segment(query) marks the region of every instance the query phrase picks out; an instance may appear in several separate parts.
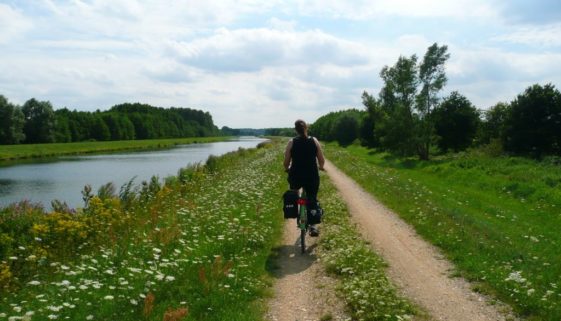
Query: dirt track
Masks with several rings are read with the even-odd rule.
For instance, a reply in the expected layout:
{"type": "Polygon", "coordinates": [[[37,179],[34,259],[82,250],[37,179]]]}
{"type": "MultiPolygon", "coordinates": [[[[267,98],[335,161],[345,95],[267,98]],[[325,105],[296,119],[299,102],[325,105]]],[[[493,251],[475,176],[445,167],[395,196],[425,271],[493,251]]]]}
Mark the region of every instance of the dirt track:
{"type": "Polygon", "coordinates": [[[343,311],[344,309],[343,303],[335,295],[334,286],[335,282],[332,278],[328,277],[317,260],[316,251],[317,238],[306,237],[308,249],[306,254],[302,254],[299,245],[300,230],[296,226],[295,220],[285,220],[283,243],[275,249],[277,256],[275,260],[277,267],[273,273],[276,280],[274,288],[274,297],[269,303],[269,312],[266,320],[277,321],[316,321],[324,317],[331,316],[331,320],[348,320],[343,311]]]}
{"type": "MultiPolygon", "coordinates": [[[[404,295],[428,312],[432,320],[459,321],[496,321],[513,320],[513,316],[499,310],[508,310],[502,305],[489,305],[486,298],[472,291],[469,284],[464,279],[448,277],[453,267],[440,253],[437,249],[420,238],[413,229],[392,212],[378,202],[351,179],[335,167],[330,162],[326,162],[326,170],[333,183],[339,191],[338,195],[347,205],[353,221],[357,224],[365,240],[370,241],[375,251],[381,255],[389,265],[388,276],[404,295]]],[[[309,238],[310,249],[308,255],[301,255],[298,245],[299,230],[295,226],[294,220],[288,220],[285,225],[283,243],[277,250],[277,260],[278,268],[275,272],[275,297],[270,301],[267,319],[274,321],[317,320],[328,315],[334,320],[347,320],[341,300],[336,298],[333,291],[334,281],[325,274],[315,255],[315,239],[309,238]]]]}
{"type": "Polygon", "coordinates": [[[491,321],[506,320],[505,316],[499,312],[497,305],[492,306],[486,303],[486,298],[472,291],[469,285],[465,280],[458,278],[450,278],[449,274],[453,267],[448,261],[444,259],[437,249],[420,238],[413,229],[392,212],[378,202],[351,179],[341,172],[328,161],[325,167],[328,174],[345,202],[348,206],[353,220],[358,226],[364,238],[372,243],[374,248],[389,264],[388,275],[404,294],[426,310],[434,320],[461,321],[482,321],[487,320],[491,321]]]}

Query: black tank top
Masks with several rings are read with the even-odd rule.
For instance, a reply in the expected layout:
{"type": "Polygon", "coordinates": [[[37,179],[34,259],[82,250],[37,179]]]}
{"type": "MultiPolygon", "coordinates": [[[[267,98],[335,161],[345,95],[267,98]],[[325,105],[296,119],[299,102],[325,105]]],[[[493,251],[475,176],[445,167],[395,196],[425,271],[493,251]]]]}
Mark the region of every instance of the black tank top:
{"type": "Polygon", "coordinates": [[[310,135],[308,138],[300,137],[293,138],[291,153],[292,162],[289,173],[291,177],[307,179],[315,178],[319,177],[318,167],[316,159],[317,155],[317,147],[313,138],[310,135]]]}

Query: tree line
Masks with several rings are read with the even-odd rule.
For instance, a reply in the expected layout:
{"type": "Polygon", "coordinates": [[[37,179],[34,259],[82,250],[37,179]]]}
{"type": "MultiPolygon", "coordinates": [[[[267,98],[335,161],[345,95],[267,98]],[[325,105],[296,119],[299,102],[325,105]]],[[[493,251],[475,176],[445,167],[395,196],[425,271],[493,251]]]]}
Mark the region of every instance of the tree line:
{"type": "Polygon", "coordinates": [[[429,159],[431,154],[450,151],[458,152],[472,147],[485,145],[497,153],[507,152],[512,154],[540,158],[547,155],[561,156],[561,93],[551,84],[542,85],[536,84],[529,87],[509,103],[498,103],[487,110],[479,110],[467,98],[455,90],[445,97],[438,95],[446,84],[445,63],[450,57],[447,46],[440,46],[436,43],[428,48],[422,60],[415,55],[408,57],[400,56],[394,66],[384,66],[380,73],[383,85],[377,97],[365,91],[362,96],[363,110],[353,109],[330,113],[319,118],[310,128],[310,133],[321,139],[328,141],[337,141],[343,145],[351,144],[358,139],[363,145],[388,151],[404,156],[416,155],[421,159],[429,159]]]}
{"type": "Polygon", "coordinates": [[[295,133],[293,128],[262,128],[258,129],[250,128],[238,128],[236,129],[225,126],[221,127],[221,131],[224,135],[231,136],[291,136],[295,133]]]}
{"type": "Polygon", "coordinates": [[[164,108],[138,103],[126,103],[114,106],[108,110],[91,112],[71,110],[64,108],[55,110],[49,101],[39,101],[33,98],[28,100],[21,106],[10,103],[4,96],[0,95],[0,144],[42,143],[122,140],[218,136],[222,134],[214,124],[211,116],[208,112],[187,108],[164,108]]]}

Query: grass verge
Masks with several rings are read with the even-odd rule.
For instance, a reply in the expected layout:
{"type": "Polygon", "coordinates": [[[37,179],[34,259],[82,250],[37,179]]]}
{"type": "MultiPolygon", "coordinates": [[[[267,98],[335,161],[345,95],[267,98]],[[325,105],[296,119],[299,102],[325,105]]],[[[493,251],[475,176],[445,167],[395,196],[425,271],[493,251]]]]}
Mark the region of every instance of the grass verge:
{"type": "Polygon", "coordinates": [[[559,209],[561,205],[561,171],[553,158],[551,162],[538,162],[517,158],[492,158],[474,153],[447,156],[427,162],[396,158],[355,146],[344,149],[334,145],[328,145],[326,152],[330,160],[359,184],[415,227],[418,233],[442,249],[458,269],[457,273],[474,282],[475,289],[488,293],[512,305],[516,312],[528,320],[561,320],[561,255],[559,249],[561,242],[559,209]]]}
{"type": "Polygon", "coordinates": [[[25,203],[3,210],[0,219],[0,320],[241,320],[260,320],[263,312],[260,302],[268,286],[265,269],[265,262],[273,245],[281,234],[280,196],[285,187],[284,178],[280,170],[282,147],[265,144],[257,149],[243,150],[220,157],[210,157],[205,166],[181,169],[177,177],[167,177],[164,184],[155,179],[136,188],[127,188],[116,195],[108,187],[103,196],[90,196],[88,206],[78,212],[66,211],[62,208],[47,215],[25,203]]]}
{"type": "Polygon", "coordinates": [[[193,138],[183,138],[144,140],[111,141],[97,142],[83,142],[63,143],[39,144],[0,145],[0,161],[4,161],[20,159],[51,157],[63,155],[109,152],[124,150],[134,150],[149,149],[166,148],[181,144],[205,143],[221,141],[229,139],[228,137],[197,137],[193,138]]]}
{"type": "Polygon", "coordinates": [[[335,275],[339,282],[338,290],[341,298],[345,301],[353,320],[409,320],[416,316],[422,315],[417,308],[400,295],[385,275],[387,265],[360,236],[355,226],[351,224],[347,208],[340,198],[336,197],[337,191],[328,179],[323,179],[319,197],[322,201],[322,206],[326,213],[323,224],[319,250],[319,256],[329,274],[335,275]]]}

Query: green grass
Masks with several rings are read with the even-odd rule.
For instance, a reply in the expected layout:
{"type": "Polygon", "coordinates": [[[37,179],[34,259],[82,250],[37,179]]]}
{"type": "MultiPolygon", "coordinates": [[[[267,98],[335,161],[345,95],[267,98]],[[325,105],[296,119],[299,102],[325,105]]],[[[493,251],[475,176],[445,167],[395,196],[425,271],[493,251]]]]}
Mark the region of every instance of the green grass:
{"type": "Polygon", "coordinates": [[[92,153],[109,152],[124,150],[154,149],[171,147],[181,144],[206,143],[210,142],[223,141],[229,139],[228,137],[197,137],[195,138],[175,138],[169,139],[137,140],[115,141],[93,142],[57,143],[47,144],[31,144],[9,145],[0,145],[0,161],[13,160],[17,159],[50,157],[64,155],[92,153]]]}
{"type": "MultiPolygon", "coordinates": [[[[166,311],[187,312],[186,320],[261,320],[263,312],[263,300],[270,283],[265,270],[265,263],[272,247],[279,240],[282,224],[280,197],[286,185],[281,165],[282,147],[266,145],[259,149],[243,150],[220,157],[212,157],[205,168],[193,167],[182,170],[177,177],[167,177],[165,186],[154,181],[133,193],[129,193],[119,201],[107,198],[93,219],[100,221],[108,220],[109,224],[100,224],[100,230],[86,232],[94,237],[84,244],[74,244],[68,239],[34,238],[32,232],[26,243],[12,244],[11,252],[0,258],[0,262],[7,263],[15,274],[18,267],[28,266],[27,272],[19,274],[6,289],[0,289],[0,320],[31,315],[33,320],[162,320],[166,311]],[[53,252],[57,246],[75,251],[53,256],[35,254],[34,249],[43,248],[46,243],[53,252]],[[126,219],[126,224],[118,224],[126,219]]],[[[10,216],[0,216],[0,232],[9,232],[6,228],[34,224],[26,221],[26,215],[34,216],[25,209],[10,216]]],[[[73,231],[81,229],[61,219],[54,223],[58,232],[76,236],[73,231]]],[[[82,212],[70,217],[94,215],[91,206],[82,212]]]]}
{"type": "MultiPolygon", "coordinates": [[[[164,184],[156,180],[105,199],[93,198],[83,212],[45,214],[25,203],[3,209],[0,218],[0,284],[6,280],[6,271],[12,272],[11,281],[0,292],[0,320],[7,320],[11,317],[36,320],[262,320],[272,280],[266,271],[272,248],[279,242],[282,226],[281,194],[288,187],[281,164],[284,146],[279,141],[249,150],[244,149],[219,157],[210,157],[204,167],[196,166],[182,169],[177,176],[167,177],[164,184]],[[53,230],[38,237],[33,228],[45,223],[45,217],[50,217],[53,230]],[[78,237],[85,228],[76,223],[92,222],[96,230],[86,230],[87,238],[78,237]],[[166,311],[178,314],[177,318],[165,317],[166,311]]],[[[416,313],[409,303],[399,296],[384,274],[385,264],[359,236],[349,221],[345,205],[336,197],[335,188],[324,178],[320,195],[326,214],[320,245],[320,256],[328,271],[339,279],[339,293],[355,320],[400,320],[416,313]]]]}
{"type": "Polygon", "coordinates": [[[410,320],[415,316],[419,319],[424,318],[425,314],[400,295],[394,286],[385,275],[387,265],[360,236],[355,226],[351,224],[347,208],[340,198],[334,197],[337,193],[331,182],[326,179],[322,179],[319,197],[325,212],[319,249],[319,256],[327,271],[339,280],[338,292],[341,298],[346,304],[350,314],[354,320],[410,320]]]}
{"type": "Polygon", "coordinates": [[[442,249],[458,268],[457,273],[474,282],[477,290],[487,292],[512,305],[517,313],[531,320],[561,320],[561,314],[561,233],[559,233],[561,200],[561,169],[555,162],[540,162],[512,157],[493,158],[475,153],[443,156],[428,162],[393,157],[387,154],[377,153],[355,146],[344,149],[330,144],[326,149],[327,156],[339,167],[375,196],[416,228],[422,236],[442,249]]]}

